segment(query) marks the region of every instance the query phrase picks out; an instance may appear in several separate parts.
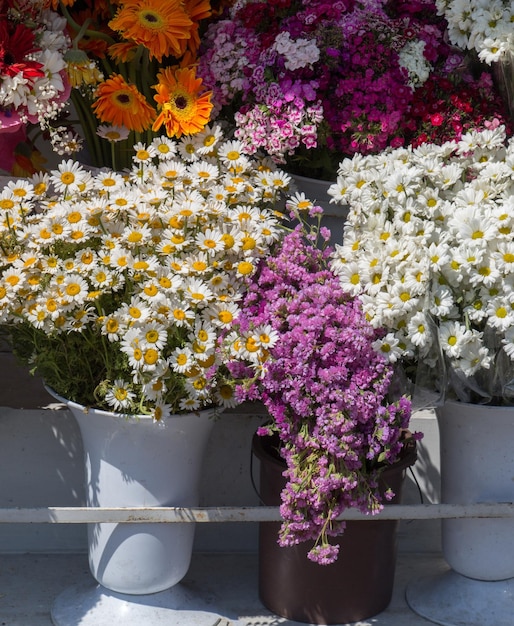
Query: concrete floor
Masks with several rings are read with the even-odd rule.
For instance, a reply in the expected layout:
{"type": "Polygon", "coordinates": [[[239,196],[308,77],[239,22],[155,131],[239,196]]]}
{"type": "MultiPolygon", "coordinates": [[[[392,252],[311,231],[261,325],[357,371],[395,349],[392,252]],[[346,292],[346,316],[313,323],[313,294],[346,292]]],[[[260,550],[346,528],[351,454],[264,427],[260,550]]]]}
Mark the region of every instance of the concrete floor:
{"type": "MultiPolygon", "coordinates": [[[[50,614],[52,604],[57,596],[71,585],[92,582],[88,567],[86,555],[55,554],[51,555],[0,555],[0,626],[53,626],[50,614]]],[[[255,554],[235,554],[195,553],[188,574],[181,584],[196,593],[209,595],[216,598],[217,612],[230,617],[219,622],[218,626],[236,624],[244,626],[292,626],[299,623],[274,616],[259,601],[257,589],[257,558],[255,554]]],[[[427,553],[400,553],[397,568],[393,599],[388,609],[375,617],[356,623],[360,626],[427,626],[430,622],[418,616],[410,610],[405,601],[405,586],[412,580],[448,569],[440,555],[427,553]]],[[[154,626],[154,624],[141,624],[141,626],[154,626]]]]}

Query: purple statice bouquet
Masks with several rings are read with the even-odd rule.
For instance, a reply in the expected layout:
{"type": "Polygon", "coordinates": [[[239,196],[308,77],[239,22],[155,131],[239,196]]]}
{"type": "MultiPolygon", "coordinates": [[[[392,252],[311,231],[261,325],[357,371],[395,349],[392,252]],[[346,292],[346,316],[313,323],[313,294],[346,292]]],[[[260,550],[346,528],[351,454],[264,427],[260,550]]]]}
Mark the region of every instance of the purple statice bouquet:
{"type": "Polygon", "coordinates": [[[405,396],[392,398],[394,369],[374,347],[381,334],[367,322],[358,299],[343,291],[339,280],[330,269],[330,247],[317,244],[307,235],[305,227],[299,226],[285,236],[274,253],[263,260],[252,279],[238,319],[239,328],[228,339],[234,355],[232,373],[241,380],[238,391],[239,399],[261,400],[268,411],[272,421],[259,430],[259,435],[278,435],[281,455],[287,464],[285,475],[287,483],[282,493],[280,545],[287,546],[306,541],[315,541],[307,556],[320,564],[335,562],[339,546],[330,543],[329,537],[341,535],[346,523],[335,519],[349,506],[371,514],[381,511],[383,498],[377,482],[382,469],[398,460],[403,447],[411,412],[410,400],[405,396]]]}
{"type": "Polygon", "coordinates": [[[447,44],[447,21],[437,13],[433,0],[259,0],[237,0],[230,10],[208,28],[203,39],[198,71],[206,86],[213,91],[214,114],[235,125],[235,134],[249,153],[262,149],[279,163],[286,163],[291,172],[319,178],[332,179],[343,156],[377,153],[390,146],[399,147],[408,143],[416,132],[409,115],[415,93],[434,74],[445,76],[461,70],[465,53],[447,44]]]}

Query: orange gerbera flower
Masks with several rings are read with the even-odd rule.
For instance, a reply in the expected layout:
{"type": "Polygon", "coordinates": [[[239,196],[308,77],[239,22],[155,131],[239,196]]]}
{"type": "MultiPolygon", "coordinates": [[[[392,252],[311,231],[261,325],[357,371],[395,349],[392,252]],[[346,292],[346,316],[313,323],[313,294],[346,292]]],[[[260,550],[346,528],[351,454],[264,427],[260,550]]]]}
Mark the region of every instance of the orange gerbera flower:
{"type": "Polygon", "coordinates": [[[108,51],[109,55],[114,61],[119,62],[130,62],[134,57],[137,49],[137,45],[133,42],[121,42],[109,46],[108,51]]]}
{"type": "Polygon", "coordinates": [[[199,22],[211,16],[212,14],[210,0],[185,0],[185,8],[186,12],[193,21],[193,26],[190,31],[190,39],[185,41],[185,45],[195,56],[200,45],[199,28],[199,22]]]}
{"type": "Polygon", "coordinates": [[[141,132],[149,127],[155,116],[155,111],[145,98],[138,90],[135,85],[127,83],[121,75],[113,74],[110,78],[100,84],[96,91],[96,99],[92,106],[95,115],[103,122],[111,123],[116,126],[123,126],[131,130],[141,132]]]}
{"type": "Polygon", "coordinates": [[[168,137],[179,137],[183,134],[193,134],[201,131],[208,122],[212,108],[211,100],[212,92],[207,92],[200,94],[202,86],[202,78],[197,78],[194,68],[166,68],[156,76],[160,82],[153,87],[157,92],[154,98],[158,104],[159,113],[152,127],[152,131],[157,131],[164,124],[168,137]]]}
{"type": "Polygon", "coordinates": [[[179,56],[182,50],[181,42],[190,38],[190,33],[193,23],[185,11],[182,0],[126,0],[114,18],[109,22],[109,26],[124,38],[143,45],[148,49],[150,58],[155,58],[160,62],[164,56],[174,55],[179,56]]]}

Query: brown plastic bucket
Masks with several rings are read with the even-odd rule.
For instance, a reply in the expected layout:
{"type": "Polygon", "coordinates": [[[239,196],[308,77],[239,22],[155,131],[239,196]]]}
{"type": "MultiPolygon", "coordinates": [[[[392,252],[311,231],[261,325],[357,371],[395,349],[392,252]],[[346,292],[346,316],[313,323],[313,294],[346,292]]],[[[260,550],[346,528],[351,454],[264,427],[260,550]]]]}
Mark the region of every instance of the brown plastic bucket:
{"type": "MultiPolygon", "coordinates": [[[[362,620],[373,616],[386,609],[391,600],[395,575],[398,520],[371,521],[349,521],[343,535],[336,539],[340,546],[338,561],[330,565],[321,565],[311,562],[306,555],[313,544],[306,543],[291,547],[280,547],[277,542],[280,523],[266,522],[259,523],[259,597],[264,606],[277,615],[292,620],[313,624],[341,624],[362,620]]],[[[272,438],[254,435],[252,444],[253,452],[260,461],[260,497],[265,506],[277,506],[281,504],[280,494],[286,482],[282,474],[286,464],[277,454],[272,438]]],[[[416,462],[416,445],[414,439],[405,449],[401,459],[382,473],[381,483],[384,489],[391,487],[396,495],[393,502],[400,502],[406,469],[416,462]]]]}

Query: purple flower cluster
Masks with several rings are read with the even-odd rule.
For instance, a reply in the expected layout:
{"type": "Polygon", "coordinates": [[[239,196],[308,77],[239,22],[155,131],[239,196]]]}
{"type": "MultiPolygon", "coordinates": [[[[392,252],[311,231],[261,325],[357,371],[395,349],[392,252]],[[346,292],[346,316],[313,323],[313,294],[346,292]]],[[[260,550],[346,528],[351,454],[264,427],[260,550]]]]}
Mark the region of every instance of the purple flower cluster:
{"type": "Polygon", "coordinates": [[[408,112],[415,88],[409,71],[402,61],[401,54],[411,42],[421,42],[423,60],[431,69],[451,54],[444,38],[446,22],[437,14],[433,0],[366,0],[340,0],[333,2],[322,0],[240,0],[226,16],[210,25],[203,40],[203,51],[200,56],[198,72],[207,88],[213,90],[214,114],[221,114],[236,125],[236,136],[242,140],[249,154],[261,148],[280,163],[294,164],[307,159],[310,166],[328,151],[335,156],[331,159],[335,166],[342,157],[355,153],[373,153],[401,142],[403,124],[408,112]]]}
{"type": "Polygon", "coordinates": [[[279,540],[282,547],[313,539],[315,544],[308,556],[320,564],[333,562],[337,557],[337,546],[329,544],[328,537],[343,533],[345,523],[334,519],[349,506],[372,514],[380,510],[382,498],[377,483],[382,467],[396,461],[402,448],[402,437],[410,419],[410,402],[405,396],[394,402],[387,399],[394,370],[372,346],[379,334],[366,320],[359,301],[343,291],[337,278],[329,269],[330,248],[320,249],[314,246],[299,226],[284,238],[277,253],[263,261],[249,288],[239,322],[245,330],[265,324],[270,325],[280,338],[271,349],[260,376],[247,381],[239,389],[240,398],[260,399],[266,406],[272,419],[271,425],[261,428],[260,434],[278,433],[286,466],[287,485],[282,494],[281,515],[283,519],[279,540]]]}

